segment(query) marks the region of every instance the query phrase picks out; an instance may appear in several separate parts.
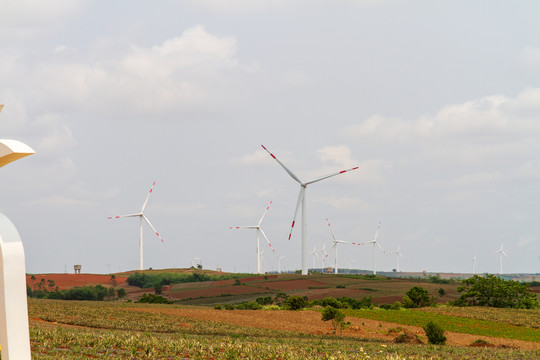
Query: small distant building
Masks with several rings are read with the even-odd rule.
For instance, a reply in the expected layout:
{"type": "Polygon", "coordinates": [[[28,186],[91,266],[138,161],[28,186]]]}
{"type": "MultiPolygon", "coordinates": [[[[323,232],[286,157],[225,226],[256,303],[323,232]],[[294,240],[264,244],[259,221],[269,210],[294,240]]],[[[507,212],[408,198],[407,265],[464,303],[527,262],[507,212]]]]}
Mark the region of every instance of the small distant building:
{"type": "Polygon", "coordinates": [[[219,268],[216,268],[217,273],[218,272],[222,272],[222,268],[221,267],[217,267],[219,268]]]}
{"type": "Polygon", "coordinates": [[[82,266],[80,265],[74,265],[74,270],[75,274],[80,274],[81,272],[81,270],[82,266]]]}
{"type": "Polygon", "coordinates": [[[328,267],[325,269],[325,273],[330,274],[332,274],[334,272],[334,268],[330,267],[328,267]]]}

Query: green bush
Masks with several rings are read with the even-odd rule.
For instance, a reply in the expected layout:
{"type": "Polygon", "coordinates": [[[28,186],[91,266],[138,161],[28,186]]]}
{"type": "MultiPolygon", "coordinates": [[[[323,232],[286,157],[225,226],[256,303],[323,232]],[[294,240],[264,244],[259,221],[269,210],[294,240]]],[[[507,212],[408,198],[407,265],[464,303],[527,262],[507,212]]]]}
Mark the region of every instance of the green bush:
{"type": "Polygon", "coordinates": [[[139,303],[143,303],[162,304],[172,304],[173,302],[161,296],[152,294],[143,294],[141,298],[136,302],[139,303]]]}
{"type": "Polygon", "coordinates": [[[214,307],[215,310],[222,310],[222,306],[220,304],[216,304],[214,307]]]}
{"type": "Polygon", "coordinates": [[[299,310],[307,306],[307,301],[306,297],[296,296],[289,296],[285,301],[283,305],[285,309],[290,310],[299,310]]]}
{"type": "Polygon", "coordinates": [[[258,302],[254,301],[250,302],[247,302],[239,304],[235,306],[235,309],[240,310],[258,310],[262,309],[262,307],[258,302]]]}
{"type": "Polygon", "coordinates": [[[438,324],[431,321],[430,320],[423,328],[430,344],[445,344],[445,343],[447,339],[445,335],[444,337],[444,331],[438,324]]]}

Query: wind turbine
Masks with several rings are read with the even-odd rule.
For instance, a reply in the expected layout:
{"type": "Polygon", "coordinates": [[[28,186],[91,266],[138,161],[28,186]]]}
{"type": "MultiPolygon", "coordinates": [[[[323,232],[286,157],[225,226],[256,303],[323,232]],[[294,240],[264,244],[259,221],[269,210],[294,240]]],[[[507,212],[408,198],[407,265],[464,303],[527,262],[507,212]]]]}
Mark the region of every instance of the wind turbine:
{"type": "Polygon", "coordinates": [[[287,256],[279,256],[277,257],[278,265],[278,272],[280,275],[281,271],[281,260],[287,256]]]}
{"type": "Polygon", "coordinates": [[[504,239],[501,244],[501,246],[499,250],[495,251],[495,253],[500,253],[500,274],[501,276],[503,272],[502,267],[502,263],[503,255],[505,256],[509,256],[503,251],[504,239]]]}
{"type": "Polygon", "coordinates": [[[155,185],[155,181],[154,181],[143,205],[140,212],[131,214],[115,216],[113,217],[108,217],[108,219],[117,219],[123,217],[139,217],[139,270],[143,270],[143,220],[150,226],[162,243],[164,242],[160,235],[150,222],[146,216],[144,215],[144,211],[148,202],[150,196],[152,192],[155,185]]]}
{"type": "Polygon", "coordinates": [[[477,274],[476,273],[476,268],[477,256],[475,255],[472,260],[473,264],[473,275],[477,274]]]}
{"type": "Polygon", "coordinates": [[[195,268],[195,264],[197,263],[197,260],[199,260],[198,263],[201,264],[201,258],[197,257],[194,257],[192,254],[191,259],[192,259],[191,262],[191,267],[194,268],[195,268]]]}
{"type": "Polygon", "coordinates": [[[373,274],[376,275],[376,264],[375,249],[375,245],[377,245],[386,256],[386,252],[385,251],[380,245],[377,241],[377,238],[380,231],[381,223],[379,222],[376,233],[373,240],[367,243],[369,244],[373,244],[373,274]]]}
{"type": "Polygon", "coordinates": [[[400,257],[403,257],[401,253],[400,254],[400,249],[402,242],[400,242],[400,243],[396,251],[395,251],[397,259],[397,266],[396,270],[399,274],[400,270],[400,260],[399,262],[400,257]]]}
{"type": "Polygon", "coordinates": [[[268,150],[265,146],[261,145],[263,149],[269,153],[271,157],[275,159],[292,178],[300,184],[300,191],[293,219],[289,236],[289,240],[290,240],[295,223],[297,213],[301,205],[302,209],[302,232],[301,253],[302,271],[302,275],[308,275],[308,270],[306,255],[308,254],[307,243],[307,226],[306,222],[307,218],[306,211],[306,194],[305,194],[307,186],[313,183],[350,171],[358,169],[358,167],[351,168],[317,178],[309,181],[303,182],[268,150]]]}
{"type": "Polygon", "coordinates": [[[257,238],[257,246],[256,250],[257,254],[257,274],[261,274],[261,256],[262,254],[260,250],[260,235],[262,235],[266,240],[268,244],[272,249],[275,254],[275,250],[273,249],[271,244],[261,227],[261,224],[272,203],[273,202],[270,202],[262,216],[259,221],[257,225],[249,226],[245,226],[229,227],[229,229],[255,229],[257,233],[256,240],[257,238]]]}
{"type": "Polygon", "coordinates": [[[309,254],[313,255],[313,264],[312,266],[314,270],[315,268],[315,257],[318,257],[316,246],[315,244],[313,251],[312,250],[309,254]]]}
{"type": "Polygon", "coordinates": [[[323,243],[323,245],[320,251],[321,255],[321,271],[325,271],[324,270],[325,259],[327,258],[328,254],[325,249],[326,247],[326,243],[323,243]]]}
{"type": "MultiPolygon", "coordinates": [[[[333,238],[333,245],[330,250],[331,253],[332,249],[335,249],[335,267],[334,265],[335,271],[334,269],[335,274],[338,274],[338,257],[337,244],[340,243],[349,244],[352,242],[349,242],[341,240],[337,240],[329,222],[328,218],[326,218],[327,223],[333,238]]],[[[325,255],[328,256],[328,255],[329,254],[325,255]]]]}

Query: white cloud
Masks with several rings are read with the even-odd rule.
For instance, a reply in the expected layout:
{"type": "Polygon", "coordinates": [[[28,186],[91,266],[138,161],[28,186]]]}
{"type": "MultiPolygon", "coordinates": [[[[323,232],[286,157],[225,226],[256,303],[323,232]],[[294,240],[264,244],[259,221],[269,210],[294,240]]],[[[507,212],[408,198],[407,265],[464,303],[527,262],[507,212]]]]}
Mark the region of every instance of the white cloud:
{"type": "Polygon", "coordinates": [[[271,11],[273,9],[279,9],[285,4],[290,4],[283,0],[260,0],[256,1],[248,0],[230,0],[226,1],[220,0],[195,0],[190,2],[195,6],[200,7],[204,9],[227,14],[231,14],[244,15],[265,12],[271,11]]]}
{"type": "Polygon", "coordinates": [[[456,179],[453,183],[457,185],[463,186],[467,186],[477,184],[489,183],[502,178],[502,173],[498,171],[489,173],[481,172],[470,174],[465,175],[456,179]]]}

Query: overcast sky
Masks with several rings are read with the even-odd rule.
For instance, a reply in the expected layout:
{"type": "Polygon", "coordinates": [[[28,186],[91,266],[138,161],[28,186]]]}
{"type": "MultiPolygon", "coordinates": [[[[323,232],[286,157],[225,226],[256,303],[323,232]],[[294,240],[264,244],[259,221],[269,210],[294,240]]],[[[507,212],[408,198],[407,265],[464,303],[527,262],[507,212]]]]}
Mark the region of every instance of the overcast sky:
{"type": "MultiPolygon", "coordinates": [[[[164,240],[163,244],[146,225],[144,232],[144,266],[153,268],[188,267],[194,257],[201,258],[204,268],[255,272],[255,231],[227,229],[233,225],[256,225],[269,202],[273,201],[262,226],[282,260],[282,269],[300,269],[300,228],[296,227],[291,240],[287,240],[300,186],[259,145],[264,144],[303,181],[358,165],[359,169],[307,187],[308,249],[330,247],[332,238],[324,218],[328,217],[339,240],[369,242],[381,221],[380,243],[390,256],[377,252],[378,271],[396,268],[395,251],[401,242],[402,271],[472,272],[472,258],[477,255],[477,272],[499,272],[498,250],[504,238],[504,273],[539,273],[540,261],[540,3],[533,1],[307,1],[198,0],[149,2],[135,1],[1,1],[0,12],[0,104],[6,104],[0,116],[0,137],[20,140],[34,148],[37,153],[0,169],[0,209],[18,228],[26,251],[27,273],[72,272],[74,264],[81,264],[83,272],[106,273],[138,268],[138,219],[107,220],[108,216],[139,212],[154,179],[156,183],[145,212],[164,240]]],[[[339,246],[339,266],[372,269],[372,247],[345,245],[339,246]]],[[[277,270],[277,260],[264,243],[266,270],[277,270]]]]}

